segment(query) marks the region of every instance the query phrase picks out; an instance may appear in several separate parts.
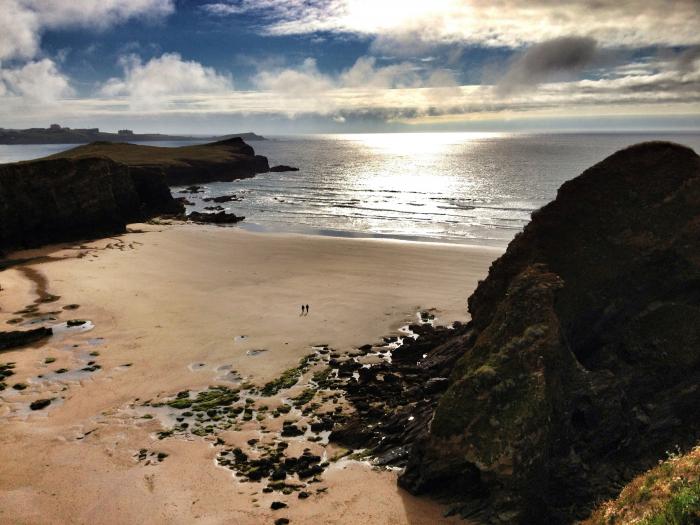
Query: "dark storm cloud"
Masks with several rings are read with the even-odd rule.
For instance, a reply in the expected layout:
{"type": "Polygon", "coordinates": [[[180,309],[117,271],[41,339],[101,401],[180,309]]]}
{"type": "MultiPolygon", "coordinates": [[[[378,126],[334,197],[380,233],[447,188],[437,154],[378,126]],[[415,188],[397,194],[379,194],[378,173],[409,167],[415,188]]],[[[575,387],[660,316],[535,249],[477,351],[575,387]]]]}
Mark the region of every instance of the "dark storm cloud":
{"type": "Polygon", "coordinates": [[[560,37],[532,46],[521,54],[511,63],[510,67],[498,84],[499,93],[503,95],[529,88],[545,81],[571,78],[585,69],[595,61],[598,55],[598,47],[595,39],[587,37],[560,37]]]}
{"type": "Polygon", "coordinates": [[[689,48],[683,52],[678,56],[677,63],[678,69],[682,72],[689,72],[694,71],[700,61],[700,45],[698,46],[694,46],[689,48]]]}

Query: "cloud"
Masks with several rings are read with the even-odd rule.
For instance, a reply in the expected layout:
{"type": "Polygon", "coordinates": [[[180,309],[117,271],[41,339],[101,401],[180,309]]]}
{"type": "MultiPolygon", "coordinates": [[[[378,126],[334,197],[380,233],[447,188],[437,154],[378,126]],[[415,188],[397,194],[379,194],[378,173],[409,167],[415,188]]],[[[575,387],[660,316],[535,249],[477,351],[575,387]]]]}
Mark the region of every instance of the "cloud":
{"type": "Polygon", "coordinates": [[[66,27],[88,27],[94,29],[102,29],[134,17],[161,17],[172,13],[174,9],[173,0],[0,0],[0,60],[17,59],[29,59],[35,57],[39,51],[42,32],[47,29],[66,27]]]}
{"type": "Polygon", "coordinates": [[[500,81],[498,86],[499,92],[503,95],[528,88],[547,81],[570,78],[580,73],[594,62],[597,56],[598,48],[595,40],[587,37],[560,37],[532,46],[516,57],[505,74],[500,81]]]}
{"type": "Polygon", "coordinates": [[[457,85],[451,72],[444,70],[432,72],[418,68],[413,64],[408,62],[379,66],[375,57],[359,57],[351,67],[335,75],[325,74],[319,71],[315,58],[306,58],[299,67],[278,68],[260,71],[253,79],[254,84],[261,90],[274,93],[289,100],[285,113],[292,115],[305,112],[332,113],[348,105],[358,104],[360,96],[376,99],[389,96],[392,91],[420,88],[430,88],[432,97],[438,95],[438,90],[445,94],[445,89],[453,89],[457,85]]]}
{"type": "Polygon", "coordinates": [[[61,99],[72,95],[73,91],[67,78],[57,70],[55,63],[49,59],[30,62],[21,67],[8,69],[0,69],[0,95],[17,98],[25,102],[44,104],[51,104],[61,99]]]}
{"type": "Polygon", "coordinates": [[[204,4],[200,6],[202,10],[209,14],[217,16],[227,16],[246,12],[248,9],[243,6],[226,3],[218,2],[220,3],[210,3],[204,4]]]}
{"type": "MultiPolygon", "coordinates": [[[[41,59],[41,37],[44,30],[67,27],[88,27],[94,29],[102,29],[133,17],[160,17],[171,13],[174,8],[173,0],[0,0],[0,96],[7,107],[25,108],[28,103],[42,105],[51,104],[60,99],[74,94],[68,78],[58,70],[55,62],[46,58],[41,59]]],[[[56,57],[61,61],[61,53],[56,57]]]]}
{"type": "Polygon", "coordinates": [[[683,72],[692,72],[699,65],[700,61],[700,45],[689,47],[678,56],[677,63],[678,69],[683,72]]]}
{"type": "Polygon", "coordinates": [[[376,49],[400,51],[404,57],[421,50],[414,45],[456,43],[513,48],[577,34],[594,38],[603,46],[682,46],[700,44],[700,11],[697,0],[571,0],[562,3],[549,0],[434,0],[427,2],[408,2],[403,0],[243,0],[236,4],[241,10],[254,11],[266,20],[262,31],[272,35],[293,35],[325,32],[350,34],[377,38],[376,49]]]}
{"type": "Polygon", "coordinates": [[[298,68],[282,68],[269,71],[259,71],[253,79],[253,81],[258,88],[283,94],[288,94],[296,96],[302,96],[329,90],[333,88],[333,80],[327,75],[322,74],[318,69],[316,60],[312,58],[306,58],[298,68]]]}
{"type": "Polygon", "coordinates": [[[233,79],[228,75],[220,74],[212,68],[204,66],[198,62],[183,60],[178,53],[166,53],[145,63],[136,55],[125,56],[120,60],[124,73],[123,77],[109,79],[100,89],[101,94],[108,97],[125,97],[133,107],[141,107],[160,106],[168,103],[169,98],[181,96],[211,94],[225,94],[233,90],[233,79]]]}

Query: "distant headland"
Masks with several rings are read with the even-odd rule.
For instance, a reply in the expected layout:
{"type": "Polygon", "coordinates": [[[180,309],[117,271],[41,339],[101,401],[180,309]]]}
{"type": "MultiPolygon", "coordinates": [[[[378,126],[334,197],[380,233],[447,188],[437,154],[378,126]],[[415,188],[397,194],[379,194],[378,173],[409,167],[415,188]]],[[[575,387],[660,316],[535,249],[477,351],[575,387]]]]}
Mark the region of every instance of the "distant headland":
{"type": "Polygon", "coordinates": [[[135,133],[131,130],[127,129],[120,130],[116,133],[104,132],[97,128],[77,128],[73,129],[56,124],[52,124],[47,128],[10,129],[0,128],[0,144],[7,145],[52,144],[76,144],[89,143],[97,141],[110,142],[142,142],[165,141],[221,140],[235,137],[239,137],[247,141],[267,140],[265,138],[252,132],[214,136],[201,137],[170,135],[154,133],[142,134],[135,133]]]}

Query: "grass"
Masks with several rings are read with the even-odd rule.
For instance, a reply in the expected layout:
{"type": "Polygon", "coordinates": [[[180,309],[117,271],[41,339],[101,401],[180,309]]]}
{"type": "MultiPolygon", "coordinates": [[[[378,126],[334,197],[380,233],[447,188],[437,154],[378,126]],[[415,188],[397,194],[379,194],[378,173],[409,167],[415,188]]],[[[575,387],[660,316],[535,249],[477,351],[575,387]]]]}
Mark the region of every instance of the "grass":
{"type": "Polygon", "coordinates": [[[659,511],[641,521],[640,525],[687,525],[700,522],[700,483],[696,482],[683,487],[669,499],[659,511]]]}
{"type": "Polygon", "coordinates": [[[171,148],[123,143],[110,143],[100,142],[80,146],[46,157],[48,159],[66,158],[73,159],[101,157],[106,157],[114,161],[132,166],[150,166],[157,165],[186,166],[193,162],[220,163],[230,162],[248,156],[244,151],[247,146],[234,144],[222,145],[215,143],[201,145],[185,146],[171,148]]]}
{"type": "Polygon", "coordinates": [[[617,499],[606,502],[600,506],[586,523],[588,525],[613,525],[631,523],[642,525],[691,525],[700,523],[700,445],[684,455],[672,453],[666,461],[660,462],[658,466],[632,480],[622,491],[617,499]]]}

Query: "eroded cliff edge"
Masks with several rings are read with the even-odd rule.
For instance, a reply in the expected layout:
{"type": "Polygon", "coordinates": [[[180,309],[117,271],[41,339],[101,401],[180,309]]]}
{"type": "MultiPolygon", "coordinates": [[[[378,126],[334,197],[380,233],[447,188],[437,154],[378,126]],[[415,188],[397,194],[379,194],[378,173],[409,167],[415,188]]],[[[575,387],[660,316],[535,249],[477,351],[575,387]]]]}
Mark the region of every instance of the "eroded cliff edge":
{"type": "Polygon", "coordinates": [[[445,489],[460,498],[488,500],[490,520],[521,523],[566,522],[586,515],[597,498],[609,496],[636,473],[653,465],[668,449],[693,446],[700,436],[700,177],[700,157],[688,148],[670,143],[645,143],[619,151],[562,186],[555,200],[534,214],[531,222],[498,259],[468,301],[472,320],[470,337],[464,339],[447,388],[439,400],[424,434],[414,446],[401,485],[416,493],[445,489]]]}
{"type": "Polygon", "coordinates": [[[96,237],[124,232],[127,224],[163,214],[182,213],[182,205],[173,199],[162,175],[142,172],[104,158],[43,160],[23,163],[0,165],[0,254],[11,249],[34,247],[49,243],[96,237]]]}
{"type": "Polygon", "coordinates": [[[142,221],[158,215],[184,214],[184,206],[172,197],[169,186],[199,182],[226,181],[250,177],[269,170],[267,158],[259,155],[239,137],[207,144],[169,148],[120,143],[94,143],[79,147],[39,160],[0,165],[0,254],[13,249],[36,247],[44,244],[105,236],[124,232],[128,223],[142,221]]]}

